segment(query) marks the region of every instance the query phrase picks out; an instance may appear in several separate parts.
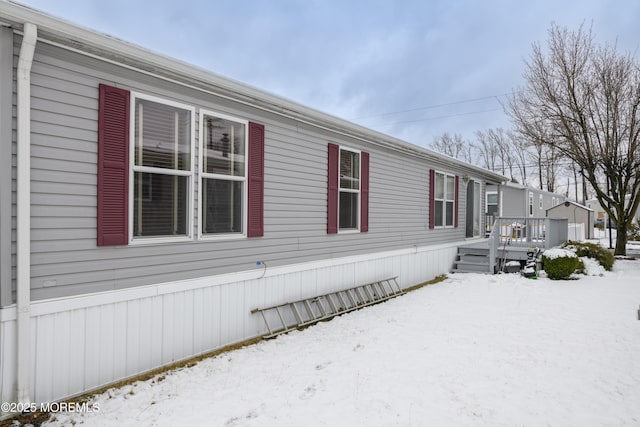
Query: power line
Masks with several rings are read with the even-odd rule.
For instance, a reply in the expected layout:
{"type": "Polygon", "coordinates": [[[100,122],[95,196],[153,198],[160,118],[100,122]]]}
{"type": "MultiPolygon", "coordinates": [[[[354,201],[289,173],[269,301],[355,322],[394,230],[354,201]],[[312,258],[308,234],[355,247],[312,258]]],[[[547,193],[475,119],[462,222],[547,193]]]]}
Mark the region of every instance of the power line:
{"type": "Polygon", "coordinates": [[[385,116],[431,109],[439,108],[449,106],[475,102],[490,99],[494,99],[498,100],[498,97],[510,95],[521,92],[516,90],[516,92],[512,92],[482,97],[463,100],[440,104],[436,104],[432,105],[413,108],[404,110],[400,110],[372,115],[353,118],[348,120],[358,120],[385,116]]]}
{"type": "Polygon", "coordinates": [[[443,119],[463,116],[490,112],[501,111],[501,109],[492,109],[488,110],[484,110],[462,113],[454,114],[427,118],[411,120],[399,121],[377,124],[374,126],[383,126],[399,124],[412,123],[426,121],[443,119]]]}

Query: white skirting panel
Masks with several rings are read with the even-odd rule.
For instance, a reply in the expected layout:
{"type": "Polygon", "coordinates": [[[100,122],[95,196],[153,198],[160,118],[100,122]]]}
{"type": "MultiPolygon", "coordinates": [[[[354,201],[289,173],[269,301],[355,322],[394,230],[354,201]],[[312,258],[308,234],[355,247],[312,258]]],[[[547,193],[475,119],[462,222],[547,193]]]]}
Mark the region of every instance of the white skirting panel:
{"type": "MultiPolygon", "coordinates": [[[[450,271],[457,249],[457,243],[380,253],[263,269],[259,267],[251,271],[86,295],[33,302],[31,308],[31,400],[38,403],[63,399],[166,365],[261,335],[267,331],[260,315],[251,315],[250,310],[325,293],[395,276],[403,289],[450,271]]],[[[15,402],[16,332],[16,308],[10,307],[0,311],[0,401],[15,402]]]]}

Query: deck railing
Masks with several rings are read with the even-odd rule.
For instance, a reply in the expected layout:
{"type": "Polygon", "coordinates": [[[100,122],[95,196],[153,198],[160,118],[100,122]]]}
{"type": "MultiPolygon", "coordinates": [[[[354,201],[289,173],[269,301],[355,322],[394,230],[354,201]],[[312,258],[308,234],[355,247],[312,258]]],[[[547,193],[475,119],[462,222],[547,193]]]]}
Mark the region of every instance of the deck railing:
{"type": "Polygon", "coordinates": [[[495,271],[495,264],[499,248],[502,246],[506,247],[533,248],[548,249],[562,244],[567,241],[568,233],[568,219],[544,218],[500,217],[496,217],[489,237],[490,259],[490,267],[491,271],[495,271]]]}

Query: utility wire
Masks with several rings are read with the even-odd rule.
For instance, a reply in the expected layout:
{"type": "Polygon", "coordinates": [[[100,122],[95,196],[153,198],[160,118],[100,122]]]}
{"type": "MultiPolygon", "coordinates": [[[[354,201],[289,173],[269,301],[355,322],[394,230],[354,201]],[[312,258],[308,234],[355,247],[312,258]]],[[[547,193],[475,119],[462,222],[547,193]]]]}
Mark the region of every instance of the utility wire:
{"type": "Polygon", "coordinates": [[[350,119],[348,120],[358,120],[385,116],[431,109],[439,108],[449,106],[475,102],[490,99],[494,99],[498,100],[498,97],[511,95],[521,92],[516,90],[516,92],[512,92],[482,97],[463,100],[440,104],[436,104],[408,109],[382,113],[373,115],[363,116],[350,119]]]}
{"type": "Polygon", "coordinates": [[[501,109],[491,109],[489,110],[484,110],[461,113],[454,114],[427,118],[411,120],[397,121],[377,124],[371,126],[383,126],[399,124],[412,123],[426,121],[443,119],[463,116],[490,112],[501,111],[501,109]]]}

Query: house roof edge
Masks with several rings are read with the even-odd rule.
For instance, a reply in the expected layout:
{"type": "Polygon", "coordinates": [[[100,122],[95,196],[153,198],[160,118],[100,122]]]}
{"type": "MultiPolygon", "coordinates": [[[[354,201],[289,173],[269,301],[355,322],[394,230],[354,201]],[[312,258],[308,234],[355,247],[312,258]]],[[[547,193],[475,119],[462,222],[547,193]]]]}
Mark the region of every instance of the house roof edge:
{"type": "Polygon", "coordinates": [[[0,21],[12,26],[19,32],[25,22],[31,22],[39,27],[39,39],[115,61],[137,68],[200,87],[213,89],[221,95],[234,96],[265,110],[290,117],[307,123],[383,146],[430,159],[437,163],[469,170],[485,179],[500,183],[508,180],[505,176],[397,138],[348,121],[232,79],[115,37],[68,21],[30,7],[9,0],[0,0],[0,21]]]}

